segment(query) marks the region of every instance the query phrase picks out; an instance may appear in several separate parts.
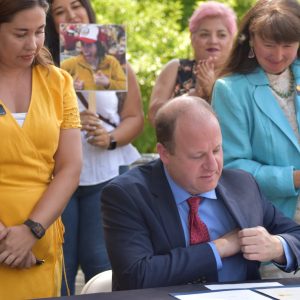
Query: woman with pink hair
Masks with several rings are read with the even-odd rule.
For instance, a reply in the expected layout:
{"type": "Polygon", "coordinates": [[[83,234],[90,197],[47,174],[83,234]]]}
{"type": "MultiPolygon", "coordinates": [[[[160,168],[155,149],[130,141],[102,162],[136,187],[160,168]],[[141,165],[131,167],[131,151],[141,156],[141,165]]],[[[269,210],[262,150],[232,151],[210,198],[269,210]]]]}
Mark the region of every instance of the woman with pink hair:
{"type": "Polygon", "coordinates": [[[191,42],[194,54],[194,60],[184,59],[174,59],[167,63],[158,77],[152,92],[149,109],[149,120],[153,125],[156,112],[163,104],[174,97],[187,93],[187,94],[201,97],[209,101],[212,88],[218,74],[222,66],[225,62],[229,54],[237,28],[236,21],[236,16],[233,10],[224,4],[216,1],[207,1],[199,6],[194,12],[189,21],[189,26],[191,42]]]}

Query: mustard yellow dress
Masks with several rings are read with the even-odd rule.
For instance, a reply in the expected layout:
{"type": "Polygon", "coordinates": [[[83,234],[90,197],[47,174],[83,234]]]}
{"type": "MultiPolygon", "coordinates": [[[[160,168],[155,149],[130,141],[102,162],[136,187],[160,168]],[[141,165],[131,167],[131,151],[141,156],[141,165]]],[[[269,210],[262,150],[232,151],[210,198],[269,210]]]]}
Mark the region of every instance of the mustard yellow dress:
{"type": "Polygon", "coordinates": [[[69,72],[74,79],[75,78],[84,82],[84,90],[127,90],[126,76],[118,60],[114,57],[110,55],[106,55],[103,59],[99,64],[95,72],[100,71],[109,78],[110,84],[108,88],[101,86],[96,86],[94,79],[94,72],[90,64],[87,63],[82,54],[78,56],[72,57],[65,60],[61,64],[61,68],[69,72]]]}
{"type": "MultiPolygon", "coordinates": [[[[53,66],[47,68],[36,65],[33,69],[32,82],[32,93],[30,105],[23,126],[20,127],[0,98],[0,103],[7,114],[0,116],[0,221],[6,226],[11,226],[21,224],[28,218],[32,210],[46,189],[51,180],[55,162],[53,157],[58,147],[60,129],[75,128],[80,128],[80,120],[77,105],[76,95],[73,88],[72,77],[66,72],[53,66]]],[[[14,269],[0,265],[0,299],[19,300],[43,297],[59,296],[62,270],[62,255],[63,227],[59,218],[47,231],[42,239],[37,241],[33,249],[34,255],[40,259],[45,259],[45,263],[39,266],[35,266],[29,269],[14,269]]]]}

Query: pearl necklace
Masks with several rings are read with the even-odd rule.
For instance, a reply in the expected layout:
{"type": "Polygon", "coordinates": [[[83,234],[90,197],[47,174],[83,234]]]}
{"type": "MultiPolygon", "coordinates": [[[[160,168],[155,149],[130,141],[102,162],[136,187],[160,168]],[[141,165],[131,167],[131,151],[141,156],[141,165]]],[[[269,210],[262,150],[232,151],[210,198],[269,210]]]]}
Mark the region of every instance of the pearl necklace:
{"type": "Polygon", "coordinates": [[[290,97],[293,94],[294,90],[294,83],[295,83],[293,75],[290,69],[289,70],[289,75],[290,73],[289,80],[289,88],[287,92],[279,91],[273,86],[269,83],[270,88],[280,97],[284,99],[286,99],[290,97]]]}

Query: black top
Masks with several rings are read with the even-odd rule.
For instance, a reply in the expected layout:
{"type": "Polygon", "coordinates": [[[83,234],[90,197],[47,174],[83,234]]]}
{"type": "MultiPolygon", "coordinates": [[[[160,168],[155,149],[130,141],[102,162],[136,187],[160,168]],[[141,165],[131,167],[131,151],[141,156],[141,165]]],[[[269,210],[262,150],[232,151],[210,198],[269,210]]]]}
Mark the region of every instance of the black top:
{"type": "Polygon", "coordinates": [[[178,72],[177,75],[174,92],[174,97],[180,96],[184,94],[189,92],[192,88],[195,88],[196,79],[195,78],[194,72],[195,60],[184,59],[180,59],[179,62],[178,72]]]}

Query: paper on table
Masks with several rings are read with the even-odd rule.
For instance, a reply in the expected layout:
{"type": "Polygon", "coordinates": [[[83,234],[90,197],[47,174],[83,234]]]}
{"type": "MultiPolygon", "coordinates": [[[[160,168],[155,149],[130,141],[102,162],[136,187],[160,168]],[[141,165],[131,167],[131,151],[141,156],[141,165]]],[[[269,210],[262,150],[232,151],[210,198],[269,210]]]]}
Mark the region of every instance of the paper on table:
{"type": "Polygon", "coordinates": [[[263,287],[268,287],[281,286],[283,285],[277,282],[259,282],[257,283],[249,283],[231,284],[219,284],[205,285],[205,287],[211,290],[216,290],[239,289],[243,288],[244,289],[258,288],[263,287]]]}
{"type": "Polygon", "coordinates": [[[259,289],[255,289],[258,291],[265,294],[278,299],[281,300],[299,300],[300,298],[300,287],[281,287],[283,288],[259,289]]]}
{"type": "Polygon", "coordinates": [[[178,299],[183,300],[242,300],[240,299],[247,300],[263,300],[270,299],[270,298],[262,295],[250,290],[229,290],[231,291],[226,290],[228,291],[207,292],[202,293],[180,294],[172,294],[172,296],[178,299]]]}

